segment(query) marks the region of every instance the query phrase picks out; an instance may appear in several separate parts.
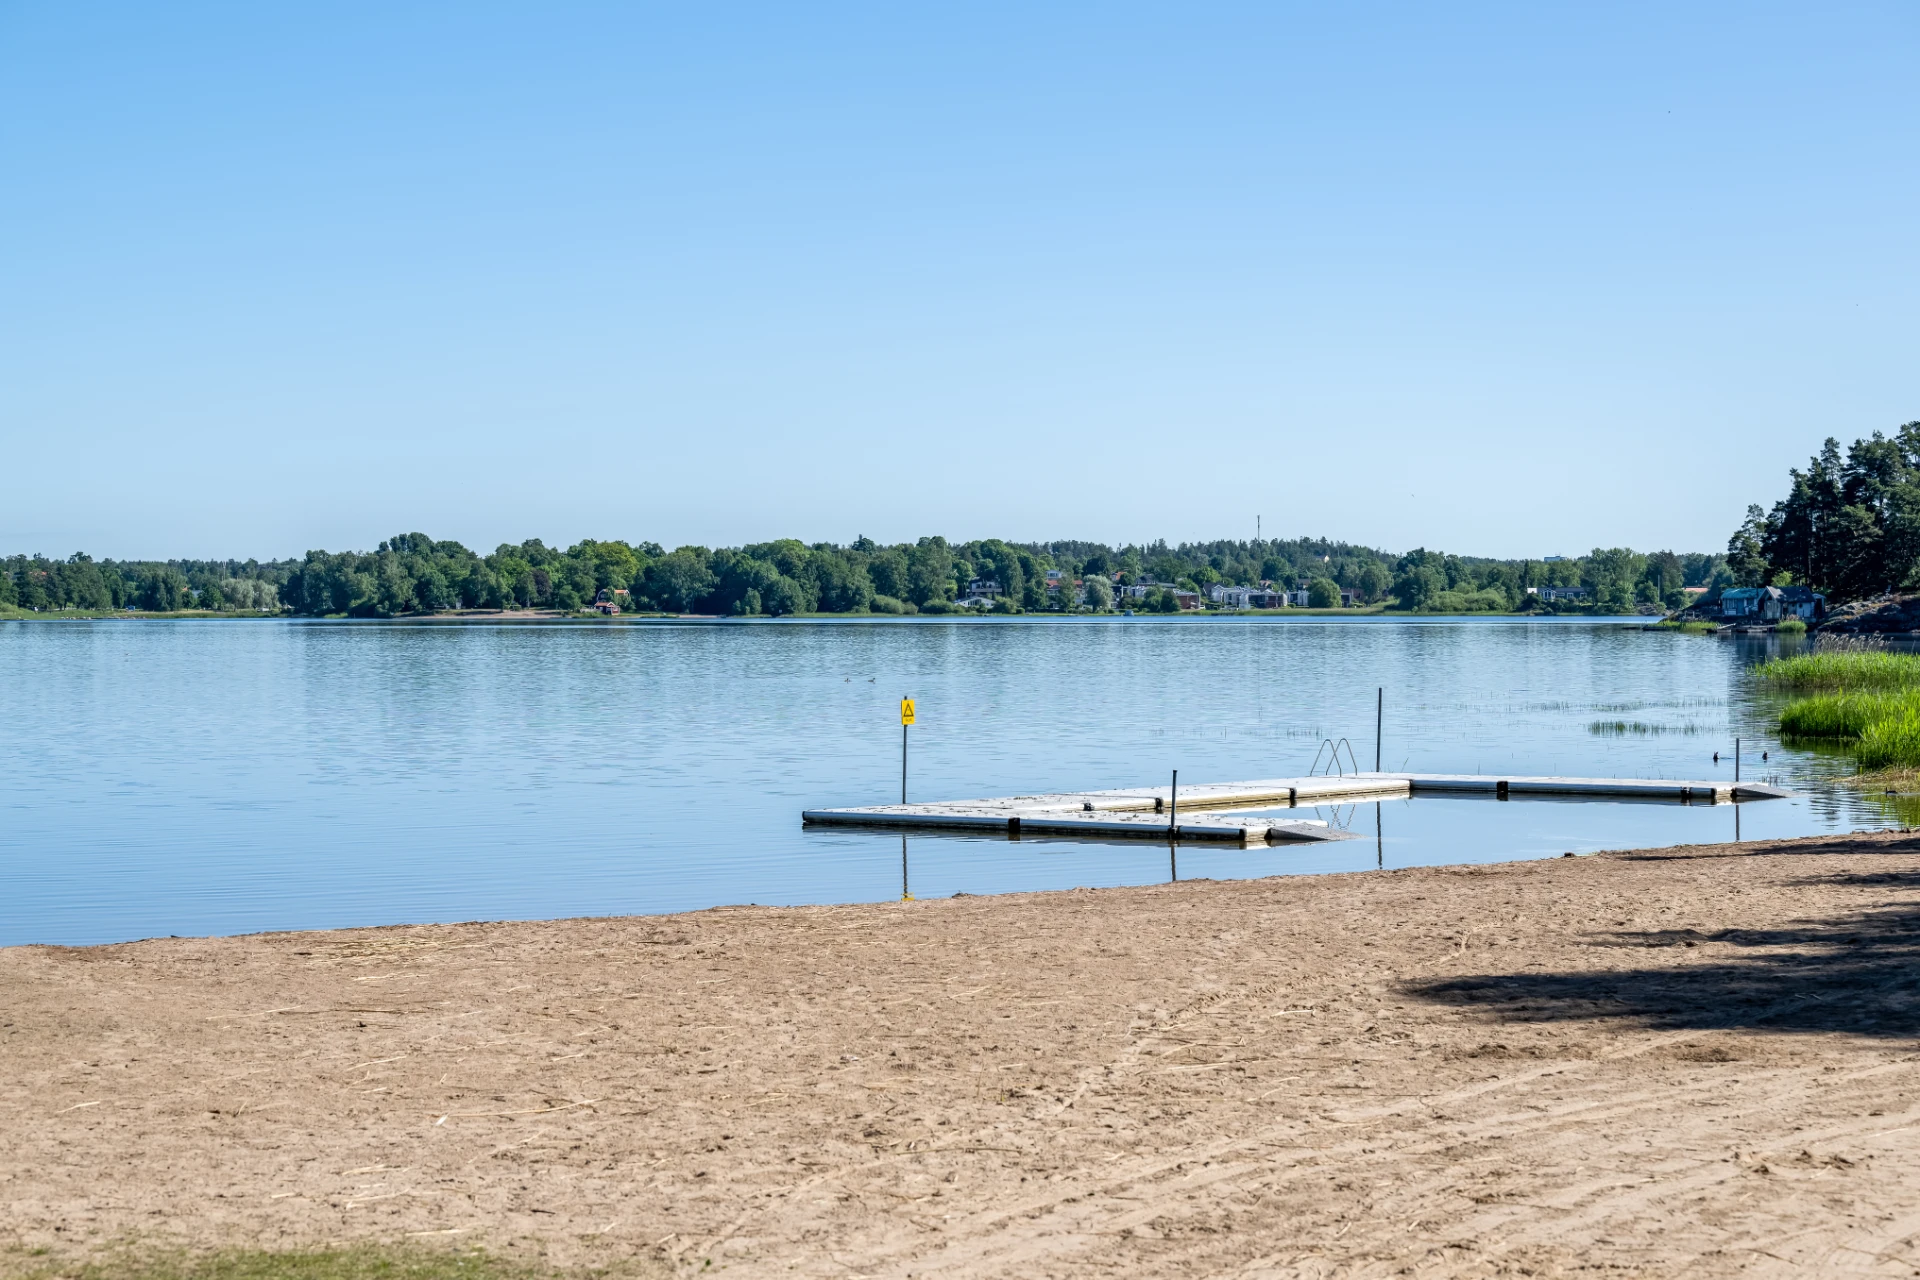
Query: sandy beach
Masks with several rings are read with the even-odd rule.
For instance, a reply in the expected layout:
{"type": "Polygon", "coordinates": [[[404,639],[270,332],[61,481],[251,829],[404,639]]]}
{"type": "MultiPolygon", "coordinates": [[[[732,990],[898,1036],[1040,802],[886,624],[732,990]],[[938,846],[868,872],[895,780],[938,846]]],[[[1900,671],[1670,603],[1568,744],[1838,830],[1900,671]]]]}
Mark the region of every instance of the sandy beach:
{"type": "Polygon", "coordinates": [[[618,1258],[643,1269],[833,1276],[1915,1275],[1920,1265],[1920,972],[1915,963],[1920,837],[1887,835],[1647,851],[1515,864],[855,906],[725,909],[668,917],[473,924],[0,950],[0,1245],[80,1258],[127,1241],[203,1249],[364,1241],[460,1244],[576,1269],[618,1258]]]}

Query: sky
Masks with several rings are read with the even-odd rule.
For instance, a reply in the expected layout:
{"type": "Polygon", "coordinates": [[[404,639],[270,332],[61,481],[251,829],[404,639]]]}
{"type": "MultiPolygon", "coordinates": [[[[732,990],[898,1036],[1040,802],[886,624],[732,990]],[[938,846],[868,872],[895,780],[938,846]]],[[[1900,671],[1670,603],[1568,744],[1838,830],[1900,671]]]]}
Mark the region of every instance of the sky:
{"type": "Polygon", "coordinates": [[[481,549],[534,536],[731,545],[783,536],[1128,541],[1305,535],[1499,557],[1577,554],[1596,546],[1713,550],[1817,448],[1920,418],[1920,96],[1912,90],[1920,11],[1913,3],[1798,5],[783,4],[0,2],[0,551],[126,557],[295,556],[417,530],[481,549]]]}

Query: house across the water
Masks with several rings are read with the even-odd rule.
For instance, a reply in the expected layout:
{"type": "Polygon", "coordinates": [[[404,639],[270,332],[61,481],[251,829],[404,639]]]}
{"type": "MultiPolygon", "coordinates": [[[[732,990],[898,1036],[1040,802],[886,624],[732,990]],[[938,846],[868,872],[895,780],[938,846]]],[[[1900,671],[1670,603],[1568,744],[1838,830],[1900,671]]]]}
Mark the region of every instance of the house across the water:
{"type": "Polygon", "coordinates": [[[1781,616],[1798,618],[1807,621],[1813,621],[1825,616],[1826,611],[1826,600],[1823,594],[1815,592],[1804,586],[1790,586],[1782,588],[1773,588],[1779,593],[1781,616]]]}
{"type": "Polygon", "coordinates": [[[1825,616],[1826,610],[1826,596],[1803,586],[1735,588],[1722,592],[1719,603],[1721,617],[1776,621],[1782,618],[1795,618],[1811,622],[1825,616]]]}

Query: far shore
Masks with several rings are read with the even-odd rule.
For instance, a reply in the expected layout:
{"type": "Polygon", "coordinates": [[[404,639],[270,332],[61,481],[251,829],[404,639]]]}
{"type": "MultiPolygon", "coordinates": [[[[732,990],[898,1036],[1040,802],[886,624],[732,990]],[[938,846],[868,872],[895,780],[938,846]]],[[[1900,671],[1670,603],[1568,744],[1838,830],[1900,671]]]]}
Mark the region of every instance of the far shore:
{"type": "Polygon", "coordinates": [[[723,908],[673,916],[440,925],[0,950],[0,1275],[44,1276],[121,1253],[332,1247],[482,1251],[548,1274],[791,1274],[811,1276],[1786,1275],[1907,1256],[1920,1210],[1920,1002],[1915,997],[1920,835],[1884,833],[1611,853],[1518,863],[847,906],[723,908]]]}
{"type": "Polygon", "coordinates": [[[1048,612],[996,613],[981,611],[903,614],[880,612],[812,612],[781,616],[678,613],[659,611],[624,611],[612,617],[591,612],[542,609],[488,610],[449,610],[426,614],[404,614],[358,617],[342,614],[312,616],[287,613],[198,610],[165,611],[64,609],[35,611],[0,608],[0,621],[39,621],[288,620],[426,623],[492,621],[563,621],[599,625],[659,621],[759,622],[848,620],[869,621],[921,621],[944,620],[990,621],[1042,619],[1068,621],[1133,617],[1154,620],[1245,618],[1326,617],[1409,619],[1462,618],[1601,619],[1643,618],[1651,623],[1662,615],[1534,611],[1433,612],[1391,609],[1377,605],[1358,607],[1215,610],[1190,610],[1173,613],[1113,611],[1064,613],[1048,612]]]}

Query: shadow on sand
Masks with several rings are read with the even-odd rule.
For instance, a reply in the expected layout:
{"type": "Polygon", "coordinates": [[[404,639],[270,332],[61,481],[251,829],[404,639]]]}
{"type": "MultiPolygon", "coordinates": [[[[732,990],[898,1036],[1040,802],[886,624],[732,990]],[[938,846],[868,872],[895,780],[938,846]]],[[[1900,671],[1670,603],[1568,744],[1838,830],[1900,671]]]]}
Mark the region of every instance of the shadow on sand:
{"type": "MultiPolygon", "coordinates": [[[[1529,972],[1475,975],[1410,984],[1402,989],[1415,998],[1481,1010],[1492,1017],[1515,1022],[1621,1020],[1654,1029],[1751,1029],[1796,1032],[1839,1032],[1875,1037],[1909,1037],[1920,1033],[1920,870],[1890,868],[1884,871],[1853,870],[1788,880],[1782,887],[1838,886],[1872,891],[1872,898],[1856,910],[1828,916],[1798,916],[1773,929],[1594,931],[1581,939],[1587,946],[1648,952],[1647,963],[1585,972],[1529,972]]],[[[1626,854],[1637,861],[1844,854],[1856,866],[1863,856],[1920,854],[1920,840],[1873,846],[1810,843],[1708,854],[1626,854]]]]}

